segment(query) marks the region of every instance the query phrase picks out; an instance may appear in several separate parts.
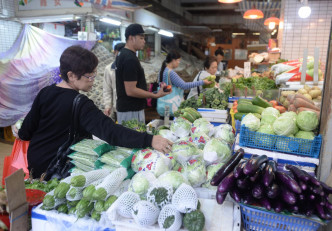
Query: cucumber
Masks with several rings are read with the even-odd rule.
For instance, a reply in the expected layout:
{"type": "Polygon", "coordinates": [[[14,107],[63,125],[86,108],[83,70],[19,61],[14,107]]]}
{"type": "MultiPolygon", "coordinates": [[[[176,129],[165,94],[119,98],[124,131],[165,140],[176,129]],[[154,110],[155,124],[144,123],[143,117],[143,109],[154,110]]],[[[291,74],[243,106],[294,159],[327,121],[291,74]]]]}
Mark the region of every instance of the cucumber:
{"type": "Polygon", "coordinates": [[[261,114],[264,109],[264,108],[259,106],[246,104],[239,104],[237,108],[238,112],[247,113],[256,113],[261,114]]]}
{"type": "MultiPolygon", "coordinates": [[[[243,113],[239,112],[234,114],[234,119],[237,120],[241,121],[243,116],[243,115],[247,115],[249,113],[243,113]]],[[[257,113],[251,113],[259,119],[261,119],[261,115],[257,113]]]]}
{"type": "Polygon", "coordinates": [[[258,106],[265,108],[270,107],[272,107],[272,105],[264,100],[264,99],[259,96],[257,96],[252,100],[252,104],[258,106]]]}
{"type": "Polygon", "coordinates": [[[250,99],[239,99],[238,102],[238,104],[243,103],[247,103],[252,104],[252,100],[250,99]]]}

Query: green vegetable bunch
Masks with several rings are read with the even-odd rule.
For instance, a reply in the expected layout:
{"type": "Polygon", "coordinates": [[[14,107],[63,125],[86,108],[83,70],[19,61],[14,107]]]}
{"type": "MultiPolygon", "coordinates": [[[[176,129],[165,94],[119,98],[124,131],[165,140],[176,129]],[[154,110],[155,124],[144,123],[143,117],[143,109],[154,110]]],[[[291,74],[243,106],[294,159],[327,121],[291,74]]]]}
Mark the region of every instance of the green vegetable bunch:
{"type": "Polygon", "coordinates": [[[140,132],[146,132],[146,125],[144,123],[140,122],[137,121],[139,120],[133,119],[128,121],[124,121],[123,120],[122,125],[133,130],[140,132]]]}

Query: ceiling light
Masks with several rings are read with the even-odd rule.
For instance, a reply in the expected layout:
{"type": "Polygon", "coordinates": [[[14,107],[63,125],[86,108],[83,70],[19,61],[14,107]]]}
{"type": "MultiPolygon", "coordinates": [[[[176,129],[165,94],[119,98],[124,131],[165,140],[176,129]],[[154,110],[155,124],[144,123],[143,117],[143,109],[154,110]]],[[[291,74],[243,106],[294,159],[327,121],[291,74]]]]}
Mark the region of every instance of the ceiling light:
{"type": "Polygon", "coordinates": [[[253,33],[253,35],[259,36],[260,34],[258,31],[257,33],[253,33]]]}
{"type": "Polygon", "coordinates": [[[271,30],[275,28],[276,25],[279,25],[280,20],[279,19],[279,18],[274,17],[270,17],[268,18],[264,21],[264,25],[267,25],[271,30]]]}
{"type": "Polygon", "coordinates": [[[243,0],[218,0],[218,2],[223,3],[228,3],[228,4],[241,2],[243,0]]]}
{"type": "Polygon", "coordinates": [[[18,19],[23,23],[37,23],[54,22],[71,21],[75,21],[80,18],[74,15],[55,15],[51,16],[47,16],[29,17],[23,17],[18,19]]]}
{"type": "Polygon", "coordinates": [[[174,36],[173,33],[170,32],[165,30],[159,30],[158,34],[159,34],[169,37],[173,37],[174,36]]]}
{"type": "Polygon", "coordinates": [[[311,9],[310,6],[306,5],[308,4],[306,0],[305,2],[305,5],[303,6],[298,10],[298,14],[300,18],[307,18],[309,17],[311,13],[311,9]]]}
{"type": "Polygon", "coordinates": [[[246,11],[243,16],[244,19],[259,19],[264,18],[264,13],[260,10],[256,9],[254,5],[253,8],[249,10],[246,11]]]}
{"type": "Polygon", "coordinates": [[[121,26],[121,21],[114,20],[109,18],[101,18],[100,21],[111,24],[119,26],[120,24],[121,26]]]}
{"type": "Polygon", "coordinates": [[[245,33],[232,33],[232,36],[243,35],[245,35],[245,33]]]}

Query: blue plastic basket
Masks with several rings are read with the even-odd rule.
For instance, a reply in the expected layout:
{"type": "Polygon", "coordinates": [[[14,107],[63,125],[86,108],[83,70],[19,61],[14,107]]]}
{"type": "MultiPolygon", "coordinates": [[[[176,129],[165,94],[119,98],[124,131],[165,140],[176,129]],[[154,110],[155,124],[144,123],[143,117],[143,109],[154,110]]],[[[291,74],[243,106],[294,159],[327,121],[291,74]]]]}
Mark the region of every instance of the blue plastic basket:
{"type": "Polygon", "coordinates": [[[235,120],[235,127],[236,135],[240,133],[241,127],[241,121],[237,120],[235,120]]]}
{"type": "Polygon", "coordinates": [[[243,226],[246,231],[316,231],[320,227],[320,223],[307,219],[270,212],[265,211],[248,206],[244,205],[245,204],[240,203],[241,214],[243,223],[243,226]]]}
{"type": "Polygon", "coordinates": [[[290,137],[274,135],[262,133],[251,131],[246,127],[242,124],[240,132],[240,143],[239,141],[240,146],[249,147],[268,150],[270,151],[274,151],[287,153],[316,158],[320,157],[319,156],[322,139],[321,135],[315,136],[314,140],[310,140],[290,137]]]}

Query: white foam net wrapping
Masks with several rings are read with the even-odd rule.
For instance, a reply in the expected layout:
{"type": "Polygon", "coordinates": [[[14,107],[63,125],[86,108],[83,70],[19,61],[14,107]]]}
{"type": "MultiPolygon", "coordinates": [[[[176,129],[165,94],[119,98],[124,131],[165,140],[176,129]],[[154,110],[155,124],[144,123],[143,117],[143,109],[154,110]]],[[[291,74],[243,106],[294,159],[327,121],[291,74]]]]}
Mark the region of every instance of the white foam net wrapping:
{"type": "Polygon", "coordinates": [[[129,185],[128,190],[129,191],[139,194],[142,199],[145,198],[146,198],[146,194],[151,185],[157,180],[153,173],[149,171],[141,171],[134,175],[134,176],[131,180],[129,185]]]}
{"type": "Polygon", "coordinates": [[[122,194],[111,207],[112,209],[113,205],[116,207],[116,210],[119,215],[123,217],[130,218],[132,218],[132,212],[131,214],[134,204],[135,204],[139,201],[140,201],[139,195],[135,193],[131,192],[126,192],[122,194]]]}
{"type": "Polygon", "coordinates": [[[123,181],[118,188],[113,194],[114,195],[118,197],[125,192],[128,191],[128,188],[131,181],[132,180],[128,179],[124,181],[123,181]]]}
{"type": "Polygon", "coordinates": [[[55,198],[54,195],[54,190],[55,192],[54,188],[53,190],[46,194],[45,197],[46,195],[51,196],[53,196],[54,200],[54,205],[52,206],[46,206],[44,203],[43,205],[45,208],[50,209],[56,208],[60,205],[66,203],[66,199],[65,198],[61,199],[55,198]]]}
{"type": "Polygon", "coordinates": [[[172,198],[172,203],[176,208],[179,212],[184,213],[189,213],[197,209],[198,200],[197,195],[195,191],[192,187],[188,185],[183,183],[175,192],[172,198]]]}
{"type": "Polygon", "coordinates": [[[78,188],[79,187],[72,187],[72,185],[66,194],[66,198],[68,201],[72,201],[81,200],[83,196],[83,189],[82,187],[78,188]],[[73,197],[72,198],[73,192],[75,192],[75,196],[73,197]]]}
{"type": "Polygon", "coordinates": [[[175,231],[179,230],[182,224],[182,216],[180,212],[178,211],[177,210],[174,205],[170,204],[165,206],[164,206],[160,213],[158,218],[158,222],[160,229],[167,231],[175,231]],[[174,220],[172,224],[170,224],[172,220],[174,220]]]}
{"type": "MultiPolygon", "coordinates": [[[[96,188],[97,191],[99,188],[103,188],[105,189],[107,193],[107,197],[111,195],[118,189],[122,182],[128,175],[127,170],[124,168],[118,168],[111,173],[103,179],[102,183],[99,184],[96,188]]],[[[107,169],[106,171],[108,172],[107,169]]]]}
{"type": "Polygon", "coordinates": [[[157,222],[160,211],[155,205],[150,202],[146,201],[138,201],[133,207],[132,214],[133,219],[134,217],[135,222],[141,226],[147,226],[155,224],[157,222]]]}
{"type": "Polygon", "coordinates": [[[92,170],[92,171],[81,174],[77,174],[76,176],[79,175],[83,175],[86,179],[85,185],[82,187],[86,187],[88,186],[93,182],[98,180],[101,179],[105,178],[109,173],[109,171],[105,169],[100,169],[96,170],[92,170]]]}
{"type": "Polygon", "coordinates": [[[152,203],[157,207],[160,209],[164,207],[166,205],[172,203],[173,187],[167,184],[163,184],[158,182],[151,187],[149,189],[147,193],[147,201],[148,201],[152,203]]]}

